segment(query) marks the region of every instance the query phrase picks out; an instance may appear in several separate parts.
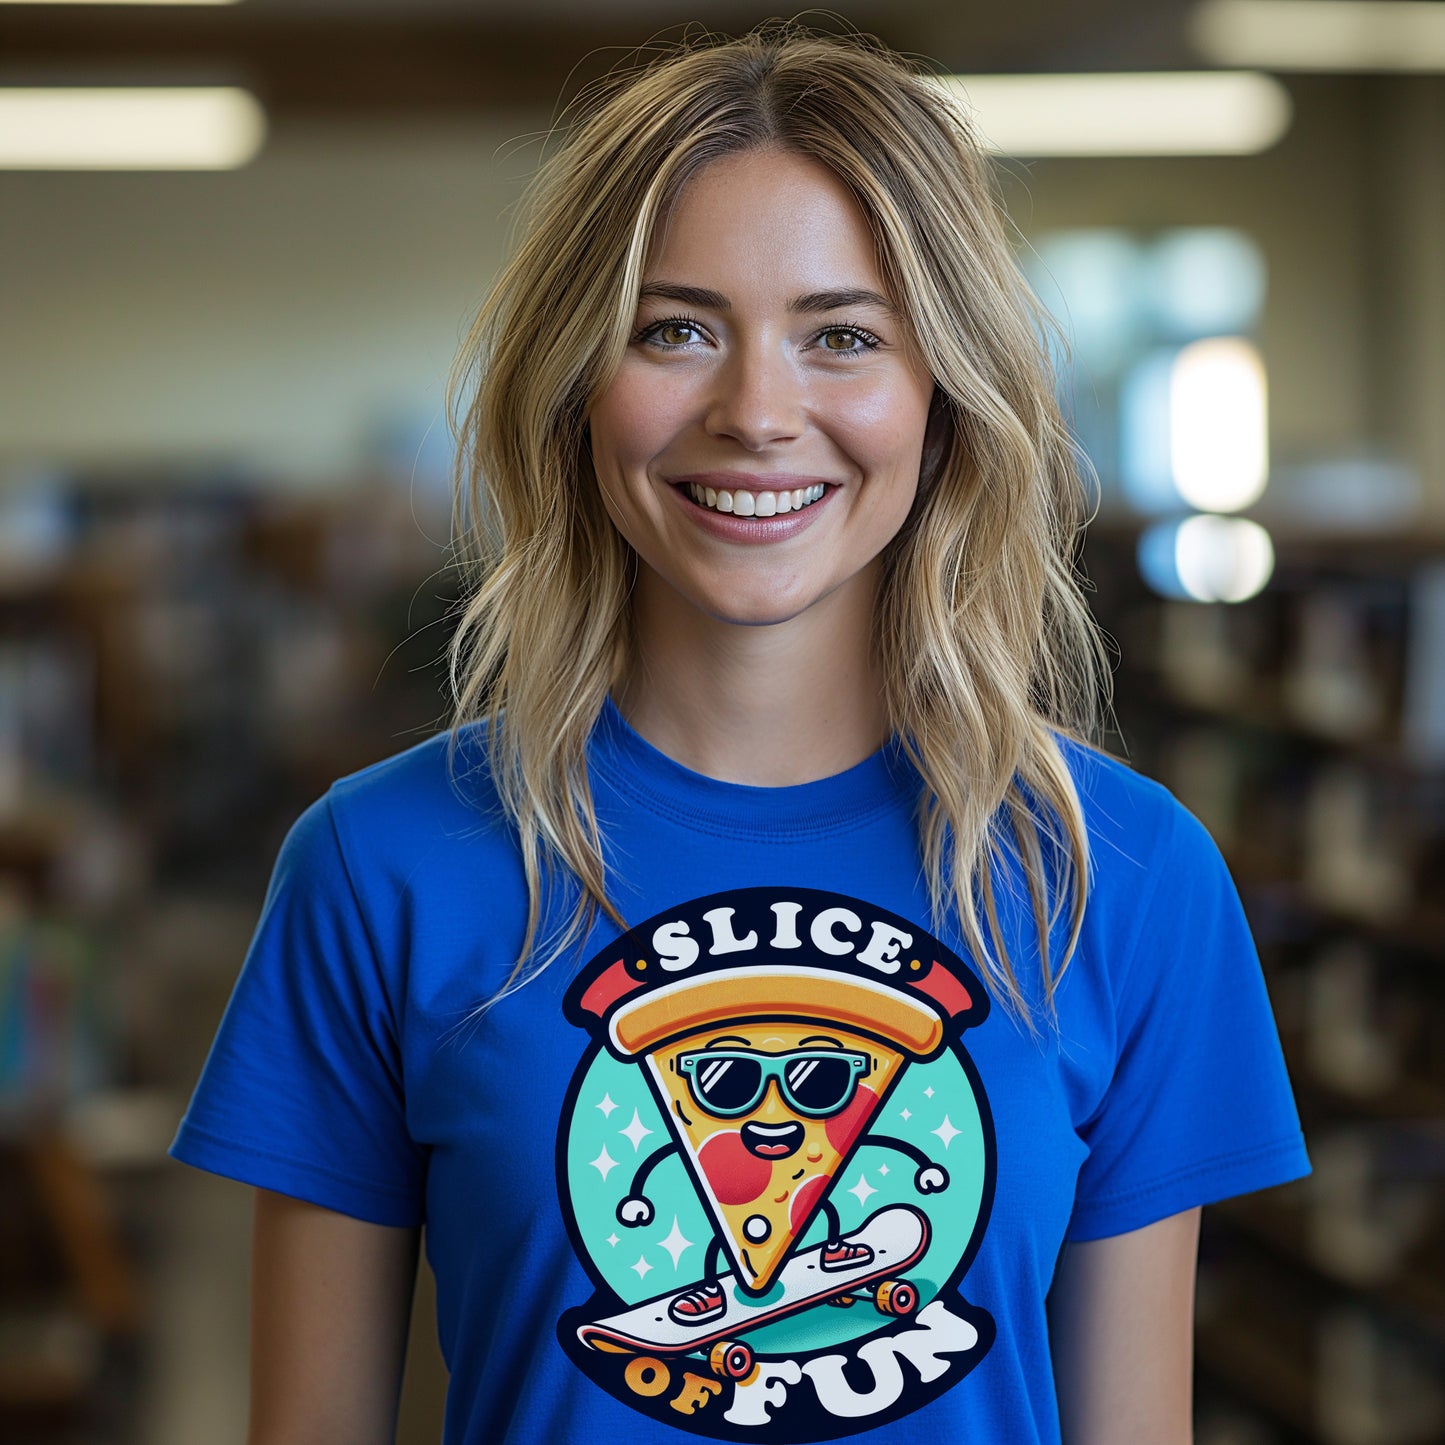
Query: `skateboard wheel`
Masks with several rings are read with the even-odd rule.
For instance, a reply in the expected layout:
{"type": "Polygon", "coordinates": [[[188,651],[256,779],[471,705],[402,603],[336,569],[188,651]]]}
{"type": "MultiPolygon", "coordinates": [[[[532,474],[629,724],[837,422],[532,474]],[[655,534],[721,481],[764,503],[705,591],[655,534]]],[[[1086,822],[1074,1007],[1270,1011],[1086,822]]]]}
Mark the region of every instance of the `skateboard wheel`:
{"type": "Polygon", "coordinates": [[[910,1316],[918,1306],[917,1290],[908,1281],[886,1280],[878,1285],[874,1296],[876,1308],[883,1314],[895,1317],[910,1316]]]}
{"type": "Polygon", "coordinates": [[[751,1350],[745,1343],[724,1340],[716,1343],[710,1353],[709,1362],[712,1372],[717,1376],[739,1381],[747,1379],[754,1367],[754,1358],[751,1350]]]}

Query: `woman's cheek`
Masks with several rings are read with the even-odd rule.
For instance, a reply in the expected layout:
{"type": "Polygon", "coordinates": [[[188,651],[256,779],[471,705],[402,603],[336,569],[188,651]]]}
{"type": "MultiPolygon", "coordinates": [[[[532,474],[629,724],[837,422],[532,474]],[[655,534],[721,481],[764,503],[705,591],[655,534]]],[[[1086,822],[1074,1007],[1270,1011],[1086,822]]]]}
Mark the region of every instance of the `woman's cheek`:
{"type": "Polygon", "coordinates": [[[852,386],[835,388],[826,398],[825,409],[833,439],[864,469],[886,468],[896,463],[912,463],[915,453],[921,454],[921,441],[927,418],[927,399],[918,396],[915,389],[900,387],[895,378],[881,377],[876,380],[856,378],[852,386]]]}
{"type": "Polygon", "coordinates": [[[685,362],[673,359],[659,364],[640,360],[624,365],[605,400],[619,436],[619,443],[634,458],[652,459],[698,412],[699,377],[685,362]]]}

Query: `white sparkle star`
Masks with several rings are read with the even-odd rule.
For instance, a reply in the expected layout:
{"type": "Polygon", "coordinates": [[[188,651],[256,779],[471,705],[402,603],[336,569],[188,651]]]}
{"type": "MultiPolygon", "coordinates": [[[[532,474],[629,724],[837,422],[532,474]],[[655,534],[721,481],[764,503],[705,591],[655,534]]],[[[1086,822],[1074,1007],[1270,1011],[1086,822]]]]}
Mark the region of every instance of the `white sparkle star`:
{"type": "Polygon", "coordinates": [[[675,1214],[670,1234],[660,1242],[660,1246],[671,1256],[675,1269],[677,1268],[682,1255],[687,1248],[693,1247],[694,1242],[687,1239],[680,1230],[678,1219],[675,1214]]]}
{"type": "Polygon", "coordinates": [[[595,1107],[604,1114],[604,1118],[609,1118],[612,1111],[619,1107],[615,1102],[611,1100],[610,1093],[604,1095],[603,1100],[596,1104],[595,1107]]]}
{"type": "Polygon", "coordinates": [[[949,1146],[953,1138],[958,1136],[962,1132],[951,1125],[949,1118],[945,1114],[945,1119],[940,1127],[931,1132],[941,1140],[945,1149],[949,1146]]]}
{"type": "Polygon", "coordinates": [[[926,1098],[931,1099],[934,1095],[935,1092],[930,1085],[924,1092],[926,1098]]]}
{"type": "Polygon", "coordinates": [[[861,1173],[858,1183],[848,1192],[858,1198],[860,1206],[865,1206],[868,1198],[878,1191],[868,1184],[865,1175],[861,1173]]]}
{"type": "Polygon", "coordinates": [[[911,1111],[905,1108],[900,1111],[900,1116],[905,1122],[912,1118],[911,1111]]]}
{"type": "Polygon", "coordinates": [[[878,1167],[878,1171],[881,1176],[886,1177],[889,1173],[888,1165],[884,1164],[878,1167]]]}
{"type": "Polygon", "coordinates": [[[612,1169],[618,1167],[618,1162],[611,1158],[604,1145],[597,1158],[590,1162],[591,1166],[597,1168],[604,1182],[612,1169]]]}
{"type": "Polygon", "coordinates": [[[605,1242],[614,1248],[620,1242],[618,1237],[614,1232],[608,1236],[605,1242]]]}
{"type": "Polygon", "coordinates": [[[618,1131],[630,1140],[635,1152],[639,1150],[642,1139],[650,1135],[653,1131],[642,1123],[638,1110],[635,1108],[632,1120],[626,1128],[618,1131]]]}
{"type": "Polygon", "coordinates": [[[633,1265],[629,1267],[637,1273],[640,1279],[645,1279],[646,1274],[650,1272],[654,1267],[647,1262],[644,1257],[640,1256],[638,1261],[633,1265]]]}

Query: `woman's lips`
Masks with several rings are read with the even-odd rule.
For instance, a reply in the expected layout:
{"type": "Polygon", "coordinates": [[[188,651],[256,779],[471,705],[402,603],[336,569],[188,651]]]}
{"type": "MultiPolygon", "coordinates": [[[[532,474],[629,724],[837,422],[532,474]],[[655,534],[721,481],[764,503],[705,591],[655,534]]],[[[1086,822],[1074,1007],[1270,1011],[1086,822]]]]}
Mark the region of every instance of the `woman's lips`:
{"type": "Polygon", "coordinates": [[[811,525],[819,511],[827,506],[835,487],[813,478],[781,477],[740,477],[720,474],[697,474],[673,481],[670,488],[693,521],[705,531],[724,540],[759,543],[785,540],[811,525]],[[740,497],[744,510],[737,510],[740,497]],[[784,488],[785,482],[799,485],[784,488]],[[714,501],[708,505],[709,491],[714,501]]]}
{"type": "Polygon", "coordinates": [[[793,488],[714,487],[695,480],[680,483],[694,502],[712,511],[746,517],[770,517],[800,511],[820,500],[827,489],[821,481],[793,488]]]}

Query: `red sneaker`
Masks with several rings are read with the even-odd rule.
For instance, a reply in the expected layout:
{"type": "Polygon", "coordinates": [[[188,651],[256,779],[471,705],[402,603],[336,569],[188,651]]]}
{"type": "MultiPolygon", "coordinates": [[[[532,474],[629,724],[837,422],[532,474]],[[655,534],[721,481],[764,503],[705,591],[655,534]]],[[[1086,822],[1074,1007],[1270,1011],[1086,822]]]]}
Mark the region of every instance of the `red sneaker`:
{"type": "Polygon", "coordinates": [[[725,1301],[721,1285],[715,1281],[705,1281],[699,1285],[676,1296],[669,1304],[668,1313],[675,1322],[683,1324],[694,1324],[704,1322],[723,1313],[725,1308],[725,1301]]]}
{"type": "Polygon", "coordinates": [[[874,1253],[869,1246],[840,1240],[824,1244],[821,1255],[821,1265],[824,1270],[843,1270],[868,1264],[874,1258],[874,1253]]]}

